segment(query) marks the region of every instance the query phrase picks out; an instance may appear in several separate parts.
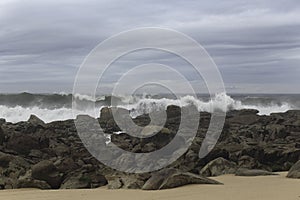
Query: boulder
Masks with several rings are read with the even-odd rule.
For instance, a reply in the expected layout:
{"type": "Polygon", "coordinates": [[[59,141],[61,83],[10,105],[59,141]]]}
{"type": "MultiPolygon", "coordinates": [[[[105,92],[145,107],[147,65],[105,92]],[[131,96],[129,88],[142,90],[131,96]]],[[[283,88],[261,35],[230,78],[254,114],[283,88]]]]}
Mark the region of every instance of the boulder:
{"type": "Polygon", "coordinates": [[[150,173],[138,174],[118,173],[114,172],[112,173],[107,173],[110,174],[105,176],[105,177],[108,181],[108,186],[107,184],[108,189],[141,189],[145,182],[150,178],[150,173]]]}
{"type": "Polygon", "coordinates": [[[18,180],[16,188],[30,188],[47,189],[51,189],[50,185],[45,182],[45,181],[30,179],[21,179],[23,180],[18,180]]]}
{"type": "Polygon", "coordinates": [[[126,176],[112,176],[106,177],[108,181],[108,189],[141,189],[145,181],[139,178],[134,176],[135,175],[130,175],[126,176]]]}
{"type": "Polygon", "coordinates": [[[292,166],[287,175],[288,178],[295,178],[300,179],[300,160],[292,166]]]}
{"type": "Polygon", "coordinates": [[[228,114],[229,117],[228,122],[230,122],[232,124],[245,125],[249,125],[253,124],[258,121],[259,118],[257,116],[258,111],[257,110],[247,109],[243,109],[245,110],[235,111],[230,111],[228,114]]]}
{"type": "Polygon", "coordinates": [[[65,157],[67,158],[57,159],[59,160],[55,161],[54,165],[56,166],[58,171],[62,173],[66,174],[75,170],[80,167],[75,163],[73,159],[69,157],[65,157]]]}
{"type": "Polygon", "coordinates": [[[23,158],[19,156],[12,155],[0,152],[0,176],[3,175],[4,175],[8,178],[12,179],[16,179],[25,174],[28,169],[30,168],[30,164],[23,158]]]}
{"type": "Polygon", "coordinates": [[[33,166],[32,167],[32,176],[34,179],[46,181],[51,187],[53,189],[59,189],[62,181],[62,175],[51,161],[45,160],[43,161],[42,161],[33,166]]]}
{"type": "Polygon", "coordinates": [[[40,145],[39,146],[39,142],[37,139],[30,135],[18,133],[14,134],[9,138],[9,139],[7,143],[7,148],[15,151],[20,154],[26,155],[29,154],[32,149],[39,149],[40,145]]]}
{"type": "Polygon", "coordinates": [[[8,178],[4,176],[0,175],[0,190],[5,189],[12,189],[14,188],[16,184],[14,179],[8,178]]]}
{"type": "Polygon", "coordinates": [[[225,174],[234,174],[237,168],[237,165],[233,162],[227,160],[221,157],[218,158],[210,162],[200,170],[200,174],[207,177],[212,176],[217,176],[225,174]]]}
{"type": "Polygon", "coordinates": [[[39,126],[44,127],[46,126],[45,122],[40,119],[36,116],[34,115],[30,115],[29,119],[28,120],[29,123],[35,126],[39,126]]]}
{"type": "Polygon", "coordinates": [[[16,188],[30,188],[47,189],[51,189],[50,185],[45,181],[41,180],[36,180],[32,178],[32,173],[30,169],[29,171],[27,171],[25,175],[21,177],[17,180],[16,188]]]}
{"type": "Polygon", "coordinates": [[[108,183],[107,188],[110,189],[121,189],[123,186],[124,185],[120,177],[106,177],[108,181],[108,183]]]}
{"type": "Polygon", "coordinates": [[[6,120],[2,118],[0,118],[0,126],[1,126],[6,123],[6,120]]]}
{"type": "Polygon", "coordinates": [[[189,184],[220,184],[220,183],[214,180],[210,179],[194,174],[187,172],[182,172],[176,169],[164,169],[160,171],[153,174],[152,175],[146,182],[141,189],[146,190],[157,190],[173,188],[186,185],[189,184]]]}
{"type": "Polygon", "coordinates": [[[75,171],[67,176],[65,180],[63,182],[60,188],[61,189],[78,189],[91,188],[95,188],[103,186],[107,184],[107,182],[106,178],[95,170],[90,171],[82,168],[80,169],[75,171]]]}
{"type": "Polygon", "coordinates": [[[237,170],[235,174],[237,176],[265,176],[274,175],[278,175],[278,174],[264,170],[256,169],[249,169],[241,168],[237,170]]]}
{"type": "Polygon", "coordinates": [[[238,168],[250,169],[254,169],[261,168],[262,166],[259,162],[259,161],[250,156],[244,155],[239,158],[237,164],[238,162],[238,168]]]}
{"type": "Polygon", "coordinates": [[[13,156],[5,153],[0,152],[0,167],[4,168],[8,168],[8,167],[10,163],[14,158],[13,156]]]}

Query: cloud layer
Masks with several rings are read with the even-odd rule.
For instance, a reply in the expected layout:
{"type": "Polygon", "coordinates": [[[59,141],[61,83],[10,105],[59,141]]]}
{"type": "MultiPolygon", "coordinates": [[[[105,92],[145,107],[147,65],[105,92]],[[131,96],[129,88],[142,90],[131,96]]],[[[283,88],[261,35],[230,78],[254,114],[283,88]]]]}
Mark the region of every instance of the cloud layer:
{"type": "MultiPolygon", "coordinates": [[[[271,93],[299,93],[300,57],[300,3],[296,0],[281,0],[275,1],[267,0],[225,1],[221,0],[205,1],[135,1],[131,0],[117,1],[113,0],[89,1],[64,0],[60,1],[38,1],[30,0],[25,2],[14,0],[3,0],[0,4],[0,92],[18,92],[22,91],[39,92],[72,92],[73,82],[77,71],[85,56],[100,42],[118,32],[139,27],[151,26],[169,28],[183,32],[193,38],[205,47],[220,69],[228,92],[271,93]]],[[[140,57],[131,57],[120,62],[135,65],[140,64],[145,58],[159,63],[167,58],[154,54],[148,57],[144,54],[140,57]]],[[[179,66],[184,70],[191,81],[195,81],[187,66],[183,64],[179,66]]],[[[168,57],[170,65],[179,65],[177,58],[168,57]]],[[[119,70],[114,70],[107,77],[111,82],[119,70]]]]}

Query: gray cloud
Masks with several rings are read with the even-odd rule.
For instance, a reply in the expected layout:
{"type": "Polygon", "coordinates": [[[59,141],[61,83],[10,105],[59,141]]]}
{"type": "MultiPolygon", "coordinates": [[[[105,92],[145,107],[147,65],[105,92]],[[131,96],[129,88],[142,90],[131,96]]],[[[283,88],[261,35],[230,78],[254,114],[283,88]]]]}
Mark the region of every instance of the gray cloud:
{"type": "MultiPolygon", "coordinates": [[[[154,0],[150,1],[135,1],[129,0],[119,1],[111,0],[73,1],[69,0],[57,1],[38,1],[30,0],[25,2],[14,0],[10,1],[2,0],[0,6],[0,92],[18,92],[22,91],[39,92],[50,92],[71,91],[76,73],[85,56],[99,43],[113,34],[129,29],[147,26],[164,27],[178,30],[192,37],[206,48],[220,69],[227,88],[229,92],[264,92],[279,93],[290,92],[299,93],[300,75],[300,3],[296,0],[279,1],[264,0],[240,1],[236,0],[228,1],[217,0],[211,1],[174,1],[170,2],[154,0]]],[[[145,60],[164,62],[181,68],[192,82],[196,79],[189,67],[173,56],[165,56],[154,54],[144,55],[145,60]]],[[[138,56],[132,56],[126,60],[120,61],[119,65],[138,65],[144,60],[138,56]]],[[[114,70],[106,78],[109,82],[118,76],[119,70],[114,70]]]]}

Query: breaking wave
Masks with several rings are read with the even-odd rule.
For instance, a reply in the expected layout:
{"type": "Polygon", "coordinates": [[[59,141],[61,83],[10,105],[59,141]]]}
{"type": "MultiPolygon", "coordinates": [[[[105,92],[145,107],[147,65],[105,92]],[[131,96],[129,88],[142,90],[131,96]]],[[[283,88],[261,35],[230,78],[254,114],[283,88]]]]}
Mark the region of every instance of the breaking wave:
{"type": "MultiPolygon", "coordinates": [[[[195,97],[188,95],[175,99],[163,97],[157,98],[151,98],[148,96],[130,97],[118,97],[119,106],[130,110],[132,118],[145,113],[149,113],[158,110],[165,109],[170,105],[184,106],[193,105],[197,107],[199,112],[200,111],[212,112],[214,110],[221,110],[226,111],[230,110],[253,109],[258,110],[260,115],[269,115],[270,113],[283,112],[294,109],[299,109],[299,106],[293,104],[286,97],[279,101],[279,97],[270,96],[267,102],[265,97],[251,97],[249,101],[249,96],[229,96],[225,94],[219,94],[211,99],[207,97],[195,97]]],[[[72,95],[66,94],[51,94],[47,95],[23,93],[21,94],[0,94],[0,118],[4,118],[7,121],[15,123],[16,122],[28,120],[31,114],[34,114],[46,122],[70,119],[73,119],[72,102],[72,95]]],[[[75,95],[75,98],[81,101],[91,101],[95,102],[97,110],[78,110],[74,111],[75,115],[80,114],[87,114],[94,117],[99,117],[101,107],[110,105],[111,97],[107,96],[98,97],[94,99],[86,95],[75,95]]],[[[299,102],[300,97],[298,95],[297,97],[293,97],[295,102],[299,102]]]]}

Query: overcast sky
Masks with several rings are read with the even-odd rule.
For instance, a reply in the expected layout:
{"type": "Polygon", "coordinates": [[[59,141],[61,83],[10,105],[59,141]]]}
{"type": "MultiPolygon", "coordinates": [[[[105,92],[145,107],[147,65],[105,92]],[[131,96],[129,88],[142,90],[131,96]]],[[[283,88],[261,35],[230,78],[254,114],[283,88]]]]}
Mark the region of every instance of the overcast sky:
{"type": "MultiPolygon", "coordinates": [[[[243,93],[300,93],[300,0],[247,0],[175,1],[161,1],[99,0],[91,1],[63,0],[57,1],[53,0],[33,1],[0,0],[0,92],[19,92],[23,91],[34,92],[71,92],[76,73],[83,60],[98,43],[111,36],[125,30],[142,27],[160,27],[174,29],[184,33],[193,38],[205,47],[219,68],[222,75],[228,92],[243,93]]],[[[180,69],[189,73],[188,66],[182,64],[180,69]]],[[[146,54],[141,54],[137,63],[141,64],[146,54]]],[[[178,66],[180,62],[175,59],[170,59],[178,66]]],[[[152,61],[161,61],[162,56],[152,61]]],[[[114,76],[110,74],[109,78],[114,76]]]]}

